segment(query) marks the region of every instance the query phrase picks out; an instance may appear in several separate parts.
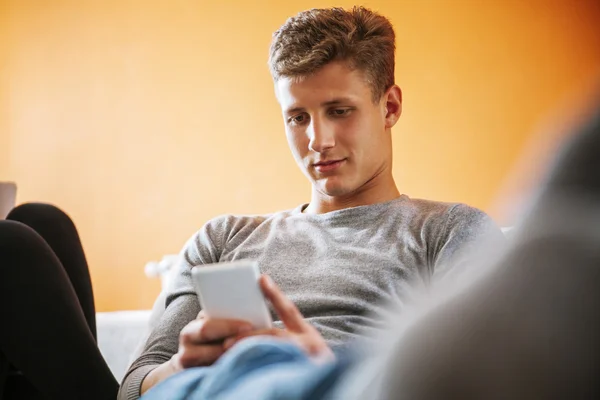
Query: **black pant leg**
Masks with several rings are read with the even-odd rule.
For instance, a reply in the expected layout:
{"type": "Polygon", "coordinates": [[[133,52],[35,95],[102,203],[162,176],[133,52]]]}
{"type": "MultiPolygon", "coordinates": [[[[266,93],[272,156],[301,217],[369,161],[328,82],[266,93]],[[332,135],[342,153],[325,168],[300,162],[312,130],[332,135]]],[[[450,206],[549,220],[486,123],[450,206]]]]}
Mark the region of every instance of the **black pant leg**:
{"type": "Polygon", "coordinates": [[[23,377],[46,398],[57,399],[115,399],[118,388],[118,384],[98,349],[74,288],[58,257],[40,235],[29,227],[19,222],[6,220],[0,222],[0,350],[11,364],[21,371],[23,377]]]}
{"type": "Polygon", "coordinates": [[[74,289],[92,335],[96,338],[95,309],[93,291],[88,267],[81,242],[75,226],[69,216],[57,207],[48,204],[34,203],[27,203],[14,208],[5,219],[17,221],[29,226],[39,234],[50,247],[64,268],[74,289]]]}

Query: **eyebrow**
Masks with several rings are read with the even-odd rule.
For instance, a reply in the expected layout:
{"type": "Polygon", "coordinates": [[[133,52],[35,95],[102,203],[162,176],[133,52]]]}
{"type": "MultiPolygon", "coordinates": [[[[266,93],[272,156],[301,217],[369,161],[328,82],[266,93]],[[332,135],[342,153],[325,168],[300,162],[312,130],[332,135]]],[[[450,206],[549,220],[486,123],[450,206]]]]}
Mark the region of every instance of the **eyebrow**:
{"type": "MultiPolygon", "coordinates": [[[[321,103],[320,107],[325,107],[337,105],[350,102],[352,98],[346,97],[339,97],[341,98],[337,98],[321,103]]],[[[306,110],[305,109],[304,107],[294,107],[286,110],[286,114],[290,114],[302,111],[306,110]]]]}

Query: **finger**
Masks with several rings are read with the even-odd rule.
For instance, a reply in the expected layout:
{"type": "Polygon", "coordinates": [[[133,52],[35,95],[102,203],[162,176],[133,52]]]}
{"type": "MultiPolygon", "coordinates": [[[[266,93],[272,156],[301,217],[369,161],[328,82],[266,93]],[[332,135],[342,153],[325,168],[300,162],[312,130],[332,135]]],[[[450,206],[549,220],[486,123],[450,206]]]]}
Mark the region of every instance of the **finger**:
{"type": "Polygon", "coordinates": [[[206,314],[205,314],[204,310],[202,310],[198,313],[197,318],[197,319],[201,319],[206,318],[206,314]]]}
{"type": "Polygon", "coordinates": [[[179,355],[179,363],[182,368],[187,368],[199,366],[205,366],[213,364],[225,351],[223,345],[219,344],[214,344],[212,345],[189,345],[182,348],[179,355]]]}
{"type": "Polygon", "coordinates": [[[236,336],[228,338],[224,341],[223,346],[227,351],[230,348],[236,343],[246,338],[257,336],[262,336],[285,337],[289,337],[289,333],[281,329],[274,328],[270,329],[256,330],[245,333],[240,334],[236,336]]]}
{"type": "Polygon", "coordinates": [[[286,337],[290,335],[286,330],[274,328],[269,329],[256,330],[245,333],[239,334],[233,337],[226,339],[226,342],[231,339],[238,341],[245,338],[256,336],[267,336],[282,337],[286,337]]]}
{"type": "Polygon", "coordinates": [[[302,315],[292,301],[288,299],[272,280],[266,275],[262,275],[259,281],[261,289],[266,298],[271,302],[276,312],[287,329],[296,332],[302,332],[305,327],[305,322],[302,315]]]}
{"type": "Polygon", "coordinates": [[[206,318],[208,319],[198,319],[191,322],[181,331],[180,338],[180,342],[183,344],[197,344],[215,341],[247,332],[252,330],[252,325],[245,321],[234,320],[214,319],[206,318]]]}

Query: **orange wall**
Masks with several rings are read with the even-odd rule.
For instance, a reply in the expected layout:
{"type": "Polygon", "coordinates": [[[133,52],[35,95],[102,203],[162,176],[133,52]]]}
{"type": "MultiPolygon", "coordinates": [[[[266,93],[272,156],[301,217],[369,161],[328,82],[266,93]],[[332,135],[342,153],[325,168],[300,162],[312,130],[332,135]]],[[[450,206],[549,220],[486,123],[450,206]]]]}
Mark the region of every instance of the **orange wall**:
{"type": "MultiPolygon", "coordinates": [[[[258,213],[293,207],[309,198],[309,187],[287,151],[280,114],[273,93],[266,63],[271,33],[289,16],[305,8],[332,5],[326,1],[134,1],[0,0],[0,178],[18,181],[20,201],[41,200],[56,203],[68,211],[77,223],[90,263],[98,310],[149,308],[160,287],[157,280],[147,280],[142,269],[146,262],[180,250],[186,239],[208,219],[223,212],[258,213]]],[[[600,67],[600,36],[594,24],[600,13],[594,1],[529,1],[389,0],[364,3],[390,17],[398,32],[397,79],[404,91],[404,116],[395,131],[395,175],[401,191],[413,196],[466,202],[489,210],[493,197],[537,121],[565,94],[600,67]]],[[[336,1],[336,5],[351,6],[351,1],[336,1]]]]}
{"type": "Polygon", "coordinates": [[[6,5],[0,0],[0,182],[9,175],[8,171],[9,167],[9,150],[10,146],[9,139],[9,134],[7,128],[9,117],[9,88],[8,84],[10,80],[8,72],[8,66],[10,43],[13,39],[8,36],[9,32],[9,17],[6,9],[6,5]]]}

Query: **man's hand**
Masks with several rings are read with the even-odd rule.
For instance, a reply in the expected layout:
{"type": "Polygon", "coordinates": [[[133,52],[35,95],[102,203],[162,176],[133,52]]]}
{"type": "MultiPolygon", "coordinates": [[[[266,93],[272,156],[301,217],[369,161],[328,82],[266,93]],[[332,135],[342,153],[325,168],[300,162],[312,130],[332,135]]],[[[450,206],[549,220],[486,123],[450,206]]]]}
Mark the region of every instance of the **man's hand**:
{"type": "Polygon", "coordinates": [[[141,386],[141,395],[152,387],[170,376],[186,368],[211,365],[226,351],[223,344],[223,340],[253,330],[252,325],[244,321],[206,318],[201,310],[196,319],[192,321],[182,329],[179,338],[179,350],[171,359],[149,373],[144,379],[141,386]]]}
{"type": "Polygon", "coordinates": [[[172,357],[171,362],[175,368],[181,369],[199,366],[205,366],[210,365],[216,361],[226,350],[223,344],[225,339],[249,332],[253,329],[252,325],[248,322],[236,320],[214,319],[206,318],[202,310],[196,319],[192,321],[182,329],[179,338],[179,352],[172,357]]]}
{"type": "Polygon", "coordinates": [[[314,359],[327,361],[334,358],[333,353],[319,333],[313,326],[306,322],[297,308],[265,274],[258,281],[265,296],[271,302],[286,329],[253,330],[252,326],[248,322],[234,320],[212,319],[205,317],[202,310],[197,318],[184,327],[180,334],[179,341],[179,350],[171,359],[149,373],[143,381],[141,389],[141,395],[161,381],[183,369],[198,366],[211,365],[226,351],[238,341],[250,336],[265,335],[274,336],[288,339],[295,343],[314,359]]]}
{"type": "Polygon", "coordinates": [[[252,336],[265,335],[274,336],[288,339],[294,342],[308,354],[314,358],[327,360],[334,358],[333,353],[321,335],[312,325],[305,321],[302,315],[293,302],[288,299],[268,276],[262,275],[259,281],[260,286],[265,296],[272,304],[281,321],[282,321],[286,329],[279,329],[275,328],[264,330],[259,330],[238,334],[234,337],[227,339],[224,344],[225,350],[229,349],[238,341],[244,338],[252,336]]]}

